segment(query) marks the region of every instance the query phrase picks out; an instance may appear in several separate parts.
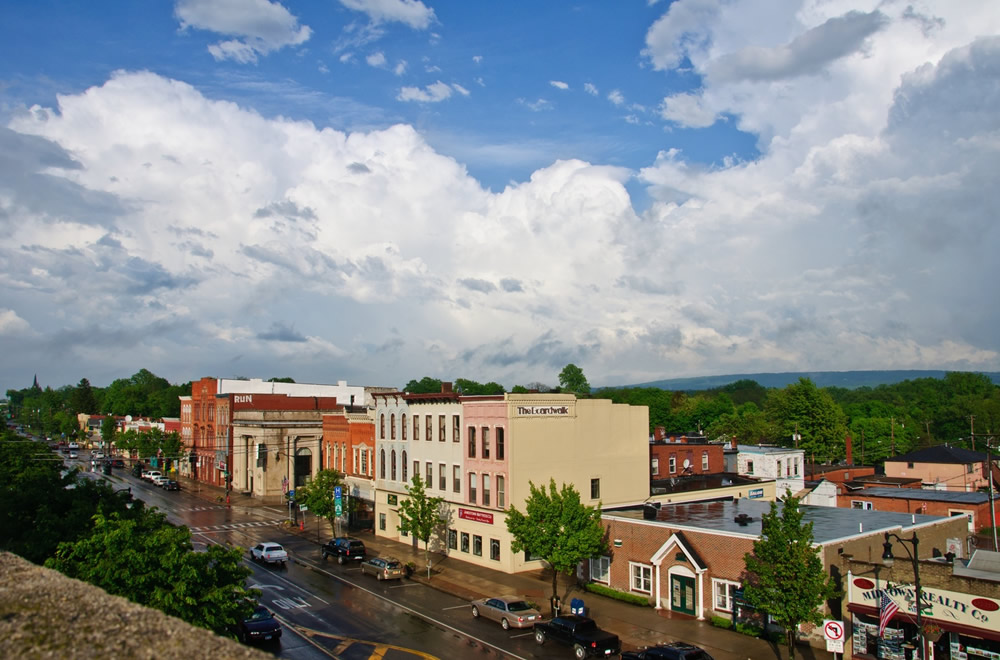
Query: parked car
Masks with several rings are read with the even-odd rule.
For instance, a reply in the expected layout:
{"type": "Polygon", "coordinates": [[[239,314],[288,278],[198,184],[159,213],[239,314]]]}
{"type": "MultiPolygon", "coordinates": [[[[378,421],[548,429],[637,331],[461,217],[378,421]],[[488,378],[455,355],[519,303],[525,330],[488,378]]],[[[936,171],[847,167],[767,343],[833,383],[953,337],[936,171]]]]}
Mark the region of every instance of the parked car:
{"type": "Polygon", "coordinates": [[[699,647],[682,642],[671,642],[650,647],[637,651],[624,652],[620,655],[623,660],[713,660],[712,656],[699,647]]]}
{"type": "Polygon", "coordinates": [[[324,560],[330,557],[336,557],[339,564],[343,564],[355,561],[363,561],[366,556],[366,549],[364,543],[358,539],[347,537],[337,537],[327,542],[322,548],[322,556],[324,560]]]}
{"type": "Polygon", "coordinates": [[[125,462],[124,460],[119,458],[120,459],[113,459],[112,462],[112,467],[115,468],[124,468],[126,467],[125,462]]]}
{"type": "Polygon", "coordinates": [[[156,470],[144,470],[141,474],[141,478],[148,481],[152,481],[154,477],[163,476],[161,471],[156,470]]]}
{"type": "Polygon", "coordinates": [[[504,629],[533,627],[542,618],[540,612],[535,609],[522,598],[517,596],[500,596],[502,597],[486,598],[472,601],[471,606],[472,615],[476,618],[481,616],[499,622],[504,629]]]}
{"type": "Polygon", "coordinates": [[[75,451],[71,450],[70,452],[69,450],[68,458],[71,459],[77,459],[79,454],[75,451]]]}
{"type": "Polygon", "coordinates": [[[279,640],[282,633],[281,626],[270,611],[265,606],[257,605],[249,617],[240,621],[236,628],[236,634],[239,640],[244,643],[260,643],[279,640]]]}
{"type": "Polygon", "coordinates": [[[151,477],[150,481],[155,485],[161,487],[167,482],[171,480],[169,478],[161,474],[160,475],[151,477]]]}
{"type": "Polygon", "coordinates": [[[397,559],[390,557],[374,557],[366,560],[361,563],[361,572],[364,574],[370,574],[375,576],[378,580],[401,579],[404,574],[403,564],[397,559]]]}
{"type": "Polygon", "coordinates": [[[554,617],[551,621],[537,623],[534,628],[535,641],[540,645],[551,639],[572,647],[575,657],[579,660],[592,656],[608,657],[620,654],[621,644],[617,635],[600,629],[592,619],[577,615],[554,617]]]}
{"type": "Polygon", "coordinates": [[[250,549],[251,558],[257,561],[272,564],[280,564],[285,565],[289,559],[287,553],[280,544],[272,542],[264,542],[255,546],[250,549]]]}
{"type": "Polygon", "coordinates": [[[92,458],[96,460],[97,459],[103,459],[105,456],[103,451],[97,450],[92,452],[92,458]]]}
{"type": "Polygon", "coordinates": [[[177,481],[172,479],[168,479],[168,480],[164,482],[162,486],[164,490],[173,491],[180,491],[180,485],[177,481]]]}

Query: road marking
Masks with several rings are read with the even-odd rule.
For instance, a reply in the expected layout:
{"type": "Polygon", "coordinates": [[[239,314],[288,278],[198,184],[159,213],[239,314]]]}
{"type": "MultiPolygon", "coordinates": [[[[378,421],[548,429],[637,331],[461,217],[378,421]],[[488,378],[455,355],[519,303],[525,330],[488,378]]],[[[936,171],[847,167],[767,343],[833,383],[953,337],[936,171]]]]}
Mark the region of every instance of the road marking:
{"type": "Polygon", "coordinates": [[[469,604],[461,604],[463,605],[459,605],[443,608],[442,607],[442,611],[443,611],[466,608],[470,607],[469,604]]]}

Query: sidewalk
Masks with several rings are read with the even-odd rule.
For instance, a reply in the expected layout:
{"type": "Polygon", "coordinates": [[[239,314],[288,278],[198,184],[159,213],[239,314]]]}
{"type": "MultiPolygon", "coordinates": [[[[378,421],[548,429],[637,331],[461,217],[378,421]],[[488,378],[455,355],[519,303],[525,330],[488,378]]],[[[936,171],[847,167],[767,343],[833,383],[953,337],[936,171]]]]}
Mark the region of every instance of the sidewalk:
{"type": "MultiPolygon", "coordinates": [[[[699,621],[689,616],[632,605],[584,591],[573,578],[560,574],[557,582],[559,595],[566,611],[572,598],[581,598],[585,603],[587,616],[596,620],[601,627],[618,635],[626,651],[665,642],[682,641],[704,647],[718,660],[786,660],[789,656],[787,648],[725,629],[715,627],[706,621],[699,621]]],[[[365,542],[369,554],[393,556],[404,562],[413,562],[417,567],[411,579],[466,600],[510,594],[518,595],[536,603],[545,616],[550,615],[548,603],[551,592],[551,573],[544,569],[511,575],[439,553],[431,553],[432,566],[431,579],[427,579],[424,548],[375,536],[371,531],[350,534],[365,542]]],[[[306,517],[304,531],[293,525],[287,530],[315,543],[318,537],[325,541],[330,538],[330,528],[326,521],[310,515],[306,517]]],[[[182,485],[187,491],[210,501],[218,501],[219,496],[225,497],[224,489],[201,484],[199,493],[194,482],[185,478],[182,485]]],[[[832,660],[835,656],[824,649],[797,645],[796,658],[807,660],[832,660]]],[[[230,492],[230,506],[243,507],[260,505],[252,497],[230,492]]]]}

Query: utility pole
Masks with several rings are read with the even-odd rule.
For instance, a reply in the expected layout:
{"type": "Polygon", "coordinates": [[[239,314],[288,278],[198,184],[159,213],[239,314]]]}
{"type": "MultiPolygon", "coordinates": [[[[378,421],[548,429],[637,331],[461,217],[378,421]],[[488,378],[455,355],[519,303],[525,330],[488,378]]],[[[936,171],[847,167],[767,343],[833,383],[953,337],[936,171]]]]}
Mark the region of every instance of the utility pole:
{"type": "Polygon", "coordinates": [[[972,445],[972,451],[975,451],[975,439],[974,424],[975,416],[970,414],[970,433],[972,445]]]}
{"type": "Polygon", "coordinates": [[[891,436],[890,455],[895,457],[894,438],[894,417],[891,417],[891,436]]]}

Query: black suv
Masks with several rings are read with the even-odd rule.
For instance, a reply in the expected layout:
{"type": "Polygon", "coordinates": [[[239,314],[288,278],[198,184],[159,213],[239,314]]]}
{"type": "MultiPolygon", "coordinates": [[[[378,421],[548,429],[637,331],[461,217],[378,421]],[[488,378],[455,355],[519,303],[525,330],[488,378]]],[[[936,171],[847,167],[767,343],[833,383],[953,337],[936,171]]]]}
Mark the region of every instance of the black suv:
{"type": "Polygon", "coordinates": [[[337,557],[338,563],[343,564],[354,561],[363,561],[366,555],[366,550],[363,542],[357,539],[348,537],[338,537],[329,541],[322,546],[322,555],[324,560],[330,556],[337,557]]]}
{"type": "Polygon", "coordinates": [[[682,642],[673,642],[655,646],[636,652],[626,652],[621,654],[622,660],[713,660],[711,656],[701,648],[682,642]]]}

